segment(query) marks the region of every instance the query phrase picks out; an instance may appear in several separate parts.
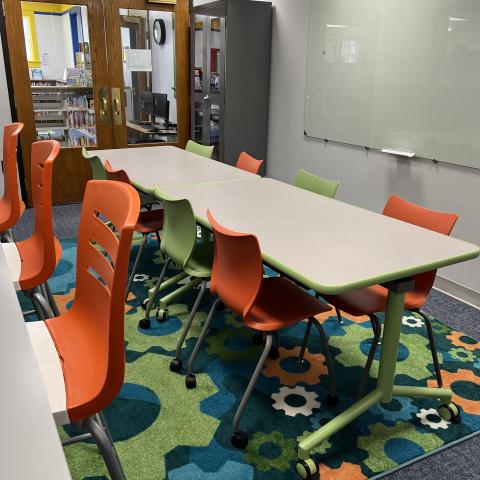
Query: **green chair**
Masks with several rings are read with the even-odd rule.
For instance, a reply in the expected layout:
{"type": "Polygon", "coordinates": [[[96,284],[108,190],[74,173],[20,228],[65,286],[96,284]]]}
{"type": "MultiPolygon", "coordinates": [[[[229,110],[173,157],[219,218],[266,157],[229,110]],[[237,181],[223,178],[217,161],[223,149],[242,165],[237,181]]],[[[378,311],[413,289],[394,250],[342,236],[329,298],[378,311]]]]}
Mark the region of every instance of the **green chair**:
{"type": "MultiPolygon", "coordinates": [[[[82,147],[82,156],[89,161],[91,167],[92,173],[92,178],[95,180],[107,180],[107,174],[104,165],[102,161],[98,156],[94,155],[87,151],[86,147],[82,147]]],[[[140,196],[141,208],[146,208],[147,210],[151,210],[152,206],[157,203],[156,199],[153,196],[153,190],[146,192],[142,191],[138,186],[132,183],[137,190],[140,196]]]]}
{"type": "Polygon", "coordinates": [[[214,148],[214,146],[206,146],[195,142],[189,139],[186,145],[185,150],[202,156],[207,158],[211,158],[214,148]]]}
{"type": "Polygon", "coordinates": [[[306,171],[302,169],[300,169],[297,174],[295,182],[295,186],[330,198],[334,198],[340,181],[324,179],[306,171]]]}
{"type": "Polygon", "coordinates": [[[202,243],[197,242],[197,226],[192,208],[188,200],[184,199],[175,200],[170,198],[156,189],[155,196],[163,202],[164,210],[163,236],[161,244],[161,250],[165,258],[165,263],[146,307],[146,317],[139,322],[139,327],[145,329],[150,327],[150,311],[157,295],[160,291],[173,286],[188,277],[192,280],[188,283],[183,285],[160,299],[157,314],[157,320],[162,321],[168,317],[168,305],[196,286],[200,285],[199,291],[183,332],[177,346],[175,357],[171,362],[170,369],[176,372],[181,371],[182,363],[180,356],[182,347],[205,292],[211,275],[213,260],[213,240],[202,243]],[[164,281],[166,273],[172,262],[182,267],[182,272],[164,281]]]}
{"type": "Polygon", "coordinates": [[[82,156],[89,161],[91,167],[92,173],[92,178],[95,180],[106,180],[107,178],[105,168],[101,160],[98,156],[90,154],[84,146],[82,149],[82,156]]]}

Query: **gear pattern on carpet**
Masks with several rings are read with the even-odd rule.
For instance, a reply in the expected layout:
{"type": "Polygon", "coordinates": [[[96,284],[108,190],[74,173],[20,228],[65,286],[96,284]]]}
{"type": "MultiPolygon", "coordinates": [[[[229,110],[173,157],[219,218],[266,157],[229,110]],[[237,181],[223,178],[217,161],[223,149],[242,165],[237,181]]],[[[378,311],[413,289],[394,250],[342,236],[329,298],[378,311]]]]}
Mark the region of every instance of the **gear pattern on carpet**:
{"type": "MultiPolygon", "coordinates": [[[[328,406],[327,398],[329,385],[317,331],[313,331],[303,366],[296,361],[306,325],[302,323],[280,332],[280,358],[267,361],[242,419],[241,428],[248,433],[250,441],[245,451],[235,449],[230,442],[232,419],[261,351],[261,346],[251,344],[251,331],[242,326],[242,320],[227,310],[218,312],[197,362],[197,389],[187,390],[184,384],[185,366],[214,298],[208,293],[204,298],[182,351],[183,367],[182,374],[171,373],[169,366],[179,336],[198,291],[191,291],[177,303],[169,306],[169,319],[161,324],[155,320],[155,309],[151,315],[151,330],[140,330],[137,323],[146,314],[141,304],[160,273],[162,260],[155,242],[151,240],[147,245],[127,306],[125,318],[126,368],[125,384],[117,398],[104,412],[128,479],[139,480],[221,480],[291,480],[296,478],[295,465],[298,442],[354,403],[356,390],[373,334],[368,317],[357,318],[344,315],[341,324],[332,312],[320,318],[327,334],[337,376],[339,403],[336,407],[328,406]]],[[[321,479],[337,478],[366,479],[393,468],[480,430],[480,343],[432,318],[445,386],[453,388],[455,401],[464,408],[461,424],[445,422],[436,413],[437,401],[421,398],[394,398],[391,403],[377,405],[314,450],[320,460],[321,479]]],[[[420,386],[436,386],[424,323],[416,313],[404,312],[396,383],[420,386]]],[[[64,448],[73,480],[100,480],[109,478],[101,456],[91,440],[64,448]]],[[[76,242],[71,239],[62,241],[63,257],[50,283],[61,310],[69,308],[74,298],[76,242]]],[[[78,432],[72,427],[60,428],[60,436],[64,439],[78,432]]],[[[24,310],[30,309],[29,301],[19,293],[24,310]]],[[[378,370],[378,353],[370,376],[375,377],[378,370]]],[[[138,247],[137,241],[131,256],[132,264],[138,247]]],[[[369,379],[369,388],[374,387],[374,379],[369,379]]]]}

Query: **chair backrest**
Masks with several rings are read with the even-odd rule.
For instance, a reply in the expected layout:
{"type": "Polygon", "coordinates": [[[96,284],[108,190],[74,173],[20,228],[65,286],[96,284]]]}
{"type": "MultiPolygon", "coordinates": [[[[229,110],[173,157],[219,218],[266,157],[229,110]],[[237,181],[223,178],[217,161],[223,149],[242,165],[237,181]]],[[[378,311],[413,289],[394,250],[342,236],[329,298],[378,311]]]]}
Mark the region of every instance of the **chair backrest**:
{"type": "Polygon", "coordinates": [[[18,185],[17,158],[16,154],[18,142],[18,137],[24,126],[23,122],[4,125],[3,136],[3,163],[4,185],[4,191],[3,196],[0,200],[0,232],[4,232],[14,226],[19,220],[21,213],[21,202],[18,185]]]}
{"type": "Polygon", "coordinates": [[[23,291],[43,284],[53,273],[56,267],[55,238],[53,228],[52,197],[52,185],[53,163],[60,150],[59,142],[52,140],[44,140],[31,143],[31,189],[34,212],[34,231],[31,237],[19,243],[29,247],[18,250],[28,252],[28,258],[22,258],[22,264],[19,283],[23,291]]]}
{"type": "Polygon", "coordinates": [[[130,185],[131,183],[128,175],[126,171],[122,169],[117,170],[113,169],[113,168],[108,160],[105,160],[104,166],[105,168],[106,174],[106,178],[109,180],[117,181],[129,184],[130,185]]]}
{"type": "MultiPolygon", "coordinates": [[[[383,211],[384,215],[446,235],[450,234],[458,218],[457,214],[436,211],[425,208],[412,203],[396,195],[392,195],[388,200],[383,211]]],[[[432,287],[436,276],[436,270],[422,273],[412,277],[415,281],[415,292],[422,295],[426,298],[432,287]]]]}
{"type": "Polygon", "coordinates": [[[211,158],[214,148],[214,146],[207,146],[197,143],[192,140],[188,140],[187,144],[186,145],[185,150],[205,157],[207,158],[211,158]]]}
{"type": "Polygon", "coordinates": [[[214,259],[210,287],[212,293],[218,295],[226,306],[235,312],[245,317],[250,310],[261,288],[263,277],[263,263],[258,240],[254,235],[236,232],[225,228],[216,222],[209,210],[207,214],[214,233],[214,259]]]}
{"type": "Polygon", "coordinates": [[[330,198],[334,198],[340,181],[334,180],[325,179],[301,169],[300,169],[297,174],[295,182],[295,186],[330,198]]]}
{"type": "Polygon", "coordinates": [[[170,198],[166,195],[157,187],[154,194],[157,199],[163,203],[164,212],[164,216],[161,247],[161,251],[172,259],[176,264],[184,266],[190,257],[195,247],[197,238],[197,226],[193,210],[189,201],[185,199],[174,199],[170,198]]]}
{"type": "Polygon", "coordinates": [[[124,299],[133,230],[139,215],[140,203],[138,194],[132,186],[120,182],[93,180],[87,183],[81,213],[77,249],[76,284],[75,297],[72,308],[72,314],[75,310],[80,313],[72,321],[82,322],[74,329],[77,335],[76,342],[94,342],[96,348],[91,349],[94,353],[94,358],[85,358],[85,364],[92,366],[87,371],[91,370],[87,389],[78,392],[72,389],[71,395],[67,396],[70,408],[77,406],[77,410],[68,413],[71,421],[85,418],[102,409],[114,399],[123,384],[125,363],[124,328],[124,299]],[[97,217],[99,213],[115,226],[116,234],[97,217]]]}
{"type": "Polygon", "coordinates": [[[105,168],[101,160],[98,156],[94,155],[87,151],[86,147],[82,147],[82,156],[89,161],[91,167],[92,173],[92,178],[95,180],[106,180],[107,176],[105,168]]]}
{"type": "Polygon", "coordinates": [[[245,152],[241,152],[238,158],[236,165],[237,168],[241,169],[254,174],[258,174],[259,171],[263,163],[263,160],[259,160],[253,157],[245,152]]]}

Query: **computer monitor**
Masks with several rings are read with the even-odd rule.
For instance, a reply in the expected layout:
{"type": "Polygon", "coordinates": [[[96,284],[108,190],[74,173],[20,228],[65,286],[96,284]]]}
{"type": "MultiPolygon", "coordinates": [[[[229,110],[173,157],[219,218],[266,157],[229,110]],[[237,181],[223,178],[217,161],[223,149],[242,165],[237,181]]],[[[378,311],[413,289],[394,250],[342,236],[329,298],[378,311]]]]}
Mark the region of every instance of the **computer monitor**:
{"type": "Polygon", "coordinates": [[[154,114],[154,94],[150,92],[146,91],[142,91],[141,94],[141,110],[145,113],[152,115],[154,114]]]}
{"type": "Polygon", "coordinates": [[[161,93],[153,93],[154,100],[154,104],[153,115],[160,117],[164,119],[165,123],[168,123],[169,119],[169,103],[168,99],[167,94],[161,93]]]}

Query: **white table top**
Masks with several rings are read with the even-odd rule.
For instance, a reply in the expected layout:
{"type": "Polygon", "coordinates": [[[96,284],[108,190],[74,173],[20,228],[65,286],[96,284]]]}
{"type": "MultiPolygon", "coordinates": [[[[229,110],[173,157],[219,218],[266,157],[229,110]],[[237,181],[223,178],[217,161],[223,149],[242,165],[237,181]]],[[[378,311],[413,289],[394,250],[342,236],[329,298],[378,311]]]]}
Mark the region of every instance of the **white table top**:
{"type": "Polygon", "coordinates": [[[163,192],[174,198],[187,198],[191,202],[199,222],[208,226],[206,212],[208,208],[219,223],[228,228],[246,233],[253,233],[258,237],[265,261],[296,280],[320,293],[335,294],[362,287],[397,279],[477,257],[480,251],[478,246],[443,235],[354,206],[324,197],[272,179],[262,179],[255,182],[238,182],[165,188],[163,192]]]}
{"type": "Polygon", "coordinates": [[[0,380],[1,384],[0,407],[1,430],[0,439],[0,478],[9,479],[63,480],[71,478],[40,374],[28,336],[18,300],[11,280],[3,250],[0,248],[0,303],[2,310],[0,325],[0,380]]]}
{"type": "Polygon", "coordinates": [[[200,156],[172,146],[159,146],[155,147],[147,147],[91,151],[103,161],[108,160],[115,169],[125,169],[135,186],[145,191],[153,189],[157,183],[161,187],[231,181],[259,179],[258,176],[223,163],[200,156]]]}

